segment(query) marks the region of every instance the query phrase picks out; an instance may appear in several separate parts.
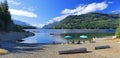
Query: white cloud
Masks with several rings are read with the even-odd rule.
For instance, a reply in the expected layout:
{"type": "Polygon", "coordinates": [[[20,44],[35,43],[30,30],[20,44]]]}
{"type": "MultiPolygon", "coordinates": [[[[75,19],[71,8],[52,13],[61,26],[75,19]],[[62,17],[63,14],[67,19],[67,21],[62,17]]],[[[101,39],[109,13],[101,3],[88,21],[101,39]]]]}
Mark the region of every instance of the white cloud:
{"type": "Polygon", "coordinates": [[[74,15],[78,15],[85,14],[90,12],[94,12],[99,10],[103,10],[107,8],[108,6],[109,5],[105,3],[107,2],[102,2],[100,3],[93,3],[86,5],[82,6],[84,5],[81,6],[81,5],[74,9],[66,9],[61,12],[63,14],[74,15]]]}
{"type": "Polygon", "coordinates": [[[18,5],[17,6],[21,4],[21,3],[14,0],[7,0],[8,2],[9,3],[14,5],[18,5]]]}
{"type": "Polygon", "coordinates": [[[31,7],[27,8],[29,11],[35,11],[35,8],[31,7]]]}
{"type": "Polygon", "coordinates": [[[69,15],[64,15],[57,17],[53,18],[54,21],[61,21],[61,19],[63,19],[67,17],[69,15]]]}
{"type": "Polygon", "coordinates": [[[13,15],[23,16],[32,18],[36,18],[37,17],[37,13],[36,15],[35,13],[22,10],[13,9],[9,9],[10,13],[13,15]]]}
{"type": "Polygon", "coordinates": [[[35,8],[31,6],[29,7],[24,7],[26,6],[22,7],[23,10],[32,11],[32,12],[35,11],[35,8]]]}
{"type": "Polygon", "coordinates": [[[32,26],[35,26],[39,28],[41,28],[46,24],[32,24],[32,26]]]}
{"type": "Polygon", "coordinates": [[[48,25],[46,24],[50,24],[56,21],[53,20],[50,20],[45,24],[48,25]]]}
{"type": "Polygon", "coordinates": [[[107,8],[108,6],[109,5],[105,2],[100,2],[102,3],[93,3],[86,5],[79,5],[77,8],[73,9],[67,9],[67,8],[62,11],[61,14],[63,15],[53,18],[53,19],[48,21],[47,24],[50,24],[51,23],[60,21],[66,17],[70,15],[77,15],[86,14],[90,12],[93,12],[103,10],[107,8]]]}
{"type": "Polygon", "coordinates": [[[69,15],[63,15],[61,16],[56,17],[51,20],[48,21],[46,25],[49,24],[60,21],[69,15]]]}
{"type": "Polygon", "coordinates": [[[120,10],[113,10],[112,13],[120,13],[120,10]]]}

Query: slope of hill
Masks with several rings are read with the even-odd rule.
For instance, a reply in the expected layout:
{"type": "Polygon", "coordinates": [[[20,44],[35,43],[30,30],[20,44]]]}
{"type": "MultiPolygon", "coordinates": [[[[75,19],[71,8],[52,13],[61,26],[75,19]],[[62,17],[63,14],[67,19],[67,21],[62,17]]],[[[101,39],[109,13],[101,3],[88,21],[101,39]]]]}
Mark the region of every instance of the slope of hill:
{"type": "Polygon", "coordinates": [[[61,21],[51,26],[48,27],[51,29],[115,29],[118,25],[118,18],[119,18],[118,14],[110,14],[96,13],[87,13],[89,14],[77,15],[72,15],[67,17],[61,21]]]}
{"type": "Polygon", "coordinates": [[[51,27],[49,26],[53,26],[58,23],[56,22],[49,24],[42,27],[43,29],[47,29],[51,27]]]}
{"type": "Polygon", "coordinates": [[[30,24],[17,20],[13,20],[14,24],[22,26],[32,26],[30,24]]]}
{"type": "Polygon", "coordinates": [[[37,27],[32,26],[29,24],[28,23],[17,20],[13,20],[13,23],[20,26],[25,29],[35,29],[37,27]]]}

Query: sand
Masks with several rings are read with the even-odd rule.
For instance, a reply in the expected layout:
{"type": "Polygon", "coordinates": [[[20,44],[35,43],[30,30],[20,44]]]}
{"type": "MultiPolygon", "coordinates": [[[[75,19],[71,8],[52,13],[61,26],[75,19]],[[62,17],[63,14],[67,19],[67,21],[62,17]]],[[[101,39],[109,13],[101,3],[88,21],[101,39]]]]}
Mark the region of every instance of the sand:
{"type": "Polygon", "coordinates": [[[9,44],[4,44],[1,46],[9,50],[9,54],[4,55],[0,55],[0,58],[120,58],[120,43],[118,43],[120,40],[109,39],[109,37],[105,38],[107,39],[97,40],[96,39],[96,43],[91,43],[87,42],[82,44],[63,44],[49,45],[33,44],[26,44],[20,43],[22,44],[18,43],[10,43],[6,42],[9,44]],[[83,47],[88,48],[86,49],[90,52],[86,53],[82,53],[72,54],[67,54],[59,55],[58,51],[66,49],[73,49],[80,48],[83,47]],[[103,45],[109,45],[112,47],[107,49],[95,50],[94,47],[96,46],[100,46],[103,45]]]}

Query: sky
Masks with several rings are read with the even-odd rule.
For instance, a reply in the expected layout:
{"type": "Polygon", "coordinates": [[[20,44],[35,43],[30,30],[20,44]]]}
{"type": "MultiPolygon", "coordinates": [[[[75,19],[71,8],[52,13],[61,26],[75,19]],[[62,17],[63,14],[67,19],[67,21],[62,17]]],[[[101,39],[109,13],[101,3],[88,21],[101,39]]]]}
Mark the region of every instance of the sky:
{"type": "MultiPolygon", "coordinates": [[[[12,16],[12,19],[21,21],[25,22],[34,26],[41,27],[48,24],[55,22],[59,22],[60,21],[66,17],[70,15],[79,15],[86,14],[90,12],[95,12],[106,13],[110,13],[114,14],[115,13],[119,13],[120,11],[120,0],[6,0],[8,1],[9,9],[10,12],[12,16]]],[[[1,1],[2,1],[4,0],[0,0],[1,1]]]]}

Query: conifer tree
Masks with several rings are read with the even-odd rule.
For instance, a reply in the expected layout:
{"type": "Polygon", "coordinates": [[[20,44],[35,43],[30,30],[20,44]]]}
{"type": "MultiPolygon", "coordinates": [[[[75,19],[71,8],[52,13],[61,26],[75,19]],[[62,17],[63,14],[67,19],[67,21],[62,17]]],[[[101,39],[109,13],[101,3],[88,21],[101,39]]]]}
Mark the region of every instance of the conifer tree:
{"type": "Polygon", "coordinates": [[[0,7],[0,27],[1,25],[0,29],[3,31],[11,31],[13,28],[13,23],[11,19],[11,15],[10,14],[8,5],[7,0],[4,0],[4,2],[1,2],[0,7]]]}

